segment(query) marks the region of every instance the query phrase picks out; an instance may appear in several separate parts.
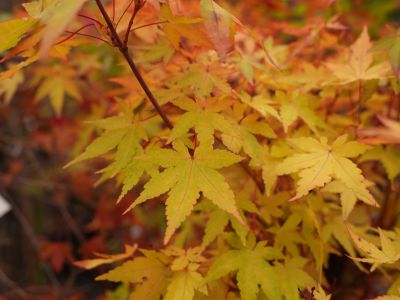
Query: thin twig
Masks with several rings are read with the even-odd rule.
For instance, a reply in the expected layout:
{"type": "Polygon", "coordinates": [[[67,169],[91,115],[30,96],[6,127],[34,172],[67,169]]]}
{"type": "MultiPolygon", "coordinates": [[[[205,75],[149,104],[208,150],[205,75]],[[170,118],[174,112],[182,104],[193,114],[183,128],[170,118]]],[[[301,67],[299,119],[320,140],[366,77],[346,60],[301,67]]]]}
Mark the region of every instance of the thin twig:
{"type": "Polygon", "coordinates": [[[133,25],[134,20],[137,14],[141,8],[141,3],[140,0],[138,4],[138,2],[135,2],[132,14],[131,13],[131,18],[130,18],[128,26],[126,31],[125,36],[123,43],[124,47],[127,47],[130,33],[131,29],[133,25]]]}
{"type": "Polygon", "coordinates": [[[98,20],[92,17],[86,15],[80,14],[77,15],[80,17],[85,18],[92,21],[96,23],[101,27],[105,26],[98,20]]]}
{"type": "Polygon", "coordinates": [[[170,21],[157,21],[159,22],[155,22],[142,25],[132,28],[130,31],[131,32],[135,31],[135,30],[151,26],[156,25],[167,23],[170,21]]]}
{"type": "Polygon", "coordinates": [[[71,34],[67,36],[67,37],[60,41],[55,44],[58,45],[70,39],[76,35],[80,33],[79,32],[83,30],[88,27],[93,26],[95,25],[92,23],[89,24],[85,25],[81,27],[75,31],[66,31],[66,32],[71,34]]]}
{"type": "Polygon", "coordinates": [[[112,21],[115,21],[115,0],[112,0],[112,21]]]}
{"type": "Polygon", "coordinates": [[[157,101],[153,95],[147,84],[140,73],[133,60],[129,54],[128,48],[124,45],[116,30],[101,1],[102,0],[96,0],[97,5],[101,13],[107,24],[114,43],[124,57],[139,83],[150,101],[163,120],[167,127],[171,129],[174,127],[168,117],[165,115],[157,101]]]}
{"type": "Polygon", "coordinates": [[[68,226],[72,232],[82,245],[85,241],[85,239],[84,235],[77,224],[75,220],[72,216],[68,210],[68,209],[64,203],[57,202],[57,205],[61,214],[63,218],[67,223],[68,226]]]}
{"type": "Polygon", "coordinates": [[[124,11],[121,15],[116,23],[115,28],[117,28],[122,19],[126,13],[127,12],[134,1],[135,0],[131,0],[127,7],[126,7],[124,11]]]}
{"type": "MultiPolygon", "coordinates": [[[[96,39],[105,43],[110,46],[114,46],[111,43],[104,39],[99,37],[88,34],[80,33],[76,33],[76,35],[78,35],[88,37],[95,39],[96,39]]],[[[73,32],[67,31],[65,32],[67,33],[71,33],[73,32]]]]}

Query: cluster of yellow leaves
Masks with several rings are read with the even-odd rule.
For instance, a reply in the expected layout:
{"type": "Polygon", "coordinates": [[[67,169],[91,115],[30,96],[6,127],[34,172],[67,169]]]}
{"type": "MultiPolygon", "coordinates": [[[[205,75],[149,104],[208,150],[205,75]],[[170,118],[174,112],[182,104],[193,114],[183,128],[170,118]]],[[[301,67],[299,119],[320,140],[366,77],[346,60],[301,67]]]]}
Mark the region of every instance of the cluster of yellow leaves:
{"type": "MultiPolygon", "coordinates": [[[[392,184],[400,173],[398,149],[394,145],[371,147],[365,144],[399,144],[399,122],[379,117],[385,128],[372,128],[373,118],[366,112],[356,124],[354,107],[353,94],[358,94],[361,107],[379,80],[383,91],[390,90],[387,82],[399,77],[398,34],[379,47],[387,50],[387,57],[378,57],[365,27],[356,41],[344,52],[346,56],[331,57],[318,65],[295,58],[317,40],[321,49],[330,50],[339,39],[326,28],[341,29],[335,18],[315,25],[300,47],[280,45],[271,37],[261,40],[214,0],[199,0],[192,15],[184,9],[185,3],[178,0],[163,1],[149,0],[141,22],[158,20],[148,36],[137,34],[135,42],[128,45],[146,72],[144,77],[172,124],[172,128],[165,128],[145,100],[139,85],[128,74],[126,65],[108,52],[83,57],[84,62],[69,62],[74,46],[79,50],[80,43],[74,39],[65,41],[64,31],[85,4],[86,0],[38,0],[24,4],[28,17],[0,22],[0,32],[6,37],[0,41],[0,52],[8,51],[2,61],[18,55],[26,60],[0,73],[0,93],[8,103],[26,78],[23,68],[35,62],[39,65],[29,77],[29,87],[36,87],[35,101],[49,98],[56,114],[61,115],[65,96],[84,101],[80,75],[97,64],[99,73],[84,79],[93,83],[98,79],[108,89],[106,97],[120,96],[116,106],[110,105],[111,116],[88,122],[97,136],[67,167],[94,158],[104,158],[108,163],[100,172],[98,183],[114,178],[122,187],[117,203],[135,187],[143,187],[126,212],[153,198],[165,199],[166,230],[163,243],[175,244],[159,251],[139,250],[144,255],[133,258],[96,279],[134,285],[129,299],[153,299],[180,300],[222,299],[224,293],[233,299],[253,300],[259,299],[300,300],[299,291],[315,288],[314,297],[318,300],[330,299],[321,286],[325,281],[323,269],[329,255],[346,252],[362,267],[359,262],[372,263],[372,269],[396,262],[400,259],[396,233],[379,230],[379,243],[366,241],[342,221],[351,222],[353,215],[366,217],[356,207],[357,200],[378,208],[379,191],[373,190],[373,176],[360,167],[362,162],[380,161],[392,184]],[[204,235],[197,248],[183,249],[196,238],[187,228],[204,227],[204,235]],[[364,137],[356,141],[349,125],[361,127],[356,133],[364,137]],[[342,214],[331,199],[341,200],[342,214]],[[356,258],[356,247],[365,257],[356,258]],[[358,82],[358,90],[351,83],[358,82]]],[[[137,248],[127,246],[124,254],[114,255],[97,254],[95,259],[76,262],[78,266],[88,269],[129,259],[137,248]]],[[[95,27],[100,37],[112,43],[105,28],[97,23],[95,27]]],[[[117,29],[123,34],[129,18],[125,15],[117,29]]],[[[122,14],[124,6],[117,2],[117,12],[122,14]]],[[[393,91],[398,94],[395,81],[393,91]]]]}

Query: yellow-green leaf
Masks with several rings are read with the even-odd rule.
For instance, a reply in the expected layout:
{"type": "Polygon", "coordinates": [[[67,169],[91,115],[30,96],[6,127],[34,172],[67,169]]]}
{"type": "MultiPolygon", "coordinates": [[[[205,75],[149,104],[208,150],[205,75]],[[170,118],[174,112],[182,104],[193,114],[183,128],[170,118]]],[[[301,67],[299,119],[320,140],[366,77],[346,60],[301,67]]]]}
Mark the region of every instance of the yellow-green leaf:
{"type": "Polygon", "coordinates": [[[37,21],[31,18],[25,19],[14,19],[6,21],[0,23],[0,34],[1,38],[0,43],[0,53],[11,48],[15,46],[23,36],[25,34],[34,26],[37,21]]]}

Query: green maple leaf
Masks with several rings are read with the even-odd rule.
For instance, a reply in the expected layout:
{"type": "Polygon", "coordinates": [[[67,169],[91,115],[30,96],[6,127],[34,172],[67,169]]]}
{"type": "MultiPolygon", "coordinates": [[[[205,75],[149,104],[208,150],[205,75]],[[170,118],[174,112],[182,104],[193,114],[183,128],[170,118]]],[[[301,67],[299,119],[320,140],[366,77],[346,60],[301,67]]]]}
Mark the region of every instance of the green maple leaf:
{"type": "Polygon", "coordinates": [[[265,117],[269,115],[274,117],[279,120],[280,120],[280,116],[276,110],[273,106],[275,104],[274,101],[269,98],[269,96],[265,95],[259,95],[252,97],[248,94],[243,92],[240,96],[240,100],[248,105],[265,117]]]}
{"type": "Polygon", "coordinates": [[[85,151],[65,166],[68,167],[79,162],[101,156],[116,148],[115,161],[113,165],[105,169],[103,172],[107,171],[112,178],[115,174],[126,166],[129,162],[131,157],[137,152],[141,150],[140,140],[148,138],[137,120],[132,122],[131,116],[121,115],[109,118],[88,122],[104,130],[101,135],[86,147],[85,151]]]}
{"type": "Polygon", "coordinates": [[[259,242],[254,248],[254,241],[248,241],[248,247],[236,250],[232,250],[225,253],[218,257],[210,268],[206,277],[206,281],[214,281],[227,274],[235,271],[237,272],[236,277],[242,300],[256,300],[259,292],[260,286],[265,294],[271,299],[281,299],[280,284],[278,279],[275,274],[271,265],[267,260],[280,259],[281,255],[277,250],[271,247],[266,247],[266,242],[259,242]]]}
{"type": "Polygon", "coordinates": [[[0,22],[0,34],[2,37],[0,43],[0,53],[13,47],[14,47],[23,36],[25,34],[32,29],[32,28],[38,21],[31,18],[27,19],[14,19],[2,22],[0,22]]]}
{"type": "Polygon", "coordinates": [[[278,92],[276,97],[279,101],[281,103],[280,112],[281,119],[284,127],[285,132],[288,132],[289,126],[299,118],[303,120],[303,121],[312,131],[316,132],[317,128],[324,129],[329,129],[325,122],[320,118],[313,108],[314,105],[309,101],[313,99],[313,97],[309,95],[301,95],[297,93],[293,93],[290,97],[290,101],[287,100],[288,96],[282,92],[278,92]]]}
{"type": "MultiPolygon", "coordinates": [[[[220,235],[224,232],[225,227],[230,223],[232,227],[236,233],[239,237],[243,245],[247,244],[246,243],[246,238],[249,231],[249,228],[247,224],[244,225],[239,222],[236,218],[222,210],[215,210],[209,213],[209,218],[205,227],[205,232],[202,243],[201,247],[205,248],[211,243],[220,235]]],[[[242,216],[244,211],[253,213],[257,213],[258,210],[254,203],[246,197],[250,191],[245,188],[237,197],[237,201],[240,212],[242,216]]]]}
{"type": "Polygon", "coordinates": [[[167,289],[167,292],[164,299],[167,300],[192,300],[195,295],[196,290],[200,291],[205,294],[207,294],[207,290],[205,288],[204,284],[204,280],[200,273],[193,271],[183,271],[175,273],[167,289]]]}
{"type": "Polygon", "coordinates": [[[153,176],[150,181],[146,183],[144,189],[140,195],[128,209],[131,209],[149,199],[157,197],[169,191],[166,203],[167,227],[164,243],[167,243],[175,231],[190,213],[199,197],[201,192],[219,208],[233,215],[242,223],[243,223],[235,203],[233,191],[232,191],[222,175],[216,170],[239,162],[242,158],[228,151],[222,150],[212,150],[209,146],[201,145],[196,150],[194,154],[190,155],[187,148],[181,143],[176,143],[174,146],[175,150],[165,149],[160,149],[146,157],[166,169],[158,174],[153,176]]]}
{"type": "Polygon", "coordinates": [[[216,62],[217,58],[216,57],[200,56],[197,63],[194,63],[187,66],[178,74],[175,76],[168,82],[172,89],[178,92],[182,91],[187,95],[193,94],[197,99],[206,100],[214,92],[219,91],[226,95],[231,94],[232,89],[227,80],[227,73],[220,69],[216,62]]]}
{"type": "Polygon", "coordinates": [[[284,264],[277,263],[274,267],[274,272],[276,272],[278,276],[281,286],[282,292],[286,300],[300,300],[299,289],[305,287],[314,285],[314,281],[312,277],[305,272],[302,268],[307,262],[307,260],[301,257],[295,257],[297,258],[287,259],[284,264]]]}
{"type": "Polygon", "coordinates": [[[194,128],[197,134],[197,137],[200,143],[209,141],[214,138],[213,135],[216,130],[220,131],[224,133],[232,135],[235,127],[219,113],[211,108],[209,109],[204,109],[199,105],[193,103],[192,105],[186,104],[183,108],[187,110],[178,120],[173,128],[169,138],[170,141],[173,141],[183,136],[192,128],[194,128]]]}
{"type": "Polygon", "coordinates": [[[252,133],[263,135],[269,137],[277,137],[268,125],[261,122],[257,122],[254,115],[245,117],[242,121],[240,125],[233,120],[225,118],[220,112],[226,108],[230,103],[219,103],[217,99],[213,99],[206,102],[202,101],[193,102],[187,101],[174,101],[174,104],[187,111],[177,120],[168,140],[173,141],[184,137],[193,127],[197,134],[197,137],[200,143],[211,143],[214,139],[214,133],[217,131],[222,133],[221,138],[224,145],[231,151],[237,154],[242,150],[251,157],[253,165],[261,165],[262,159],[262,148],[255,137],[252,133]]]}
{"type": "Polygon", "coordinates": [[[388,231],[386,232],[378,228],[379,235],[381,247],[380,249],[372,243],[362,238],[356,234],[350,225],[348,225],[347,229],[354,243],[358,249],[365,253],[365,258],[359,258],[351,257],[353,260],[372,264],[371,271],[373,271],[382,264],[392,264],[396,262],[400,259],[400,255],[398,243],[396,243],[398,239],[398,235],[396,233],[388,231]],[[389,237],[389,234],[394,235],[393,239],[389,237]]]}
{"type": "Polygon", "coordinates": [[[105,280],[114,282],[131,283],[137,284],[132,294],[130,295],[131,299],[135,299],[158,300],[165,289],[168,282],[167,280],[170,273],[169,268],[164,263],[164,262],[158,259],[153,255],[149,255],[144,257],[138,257],[125,263],[118,267],[96,278],[96,280],[105,280]]]}

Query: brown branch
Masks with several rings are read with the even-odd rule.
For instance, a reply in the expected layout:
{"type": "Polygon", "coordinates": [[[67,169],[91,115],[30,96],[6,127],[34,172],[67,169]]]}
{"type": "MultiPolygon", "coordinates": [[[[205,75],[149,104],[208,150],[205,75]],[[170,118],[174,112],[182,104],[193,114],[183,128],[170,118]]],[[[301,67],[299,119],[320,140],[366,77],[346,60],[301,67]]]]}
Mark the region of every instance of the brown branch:
{"type": "Polygon", "coordinates": [[[147,84],[144,80],[138,69],[135,64],[132,58],[129,54],[128,48],[124,44],[116,31],[112,21],[108,15],[101,1],[102,0],[95,0],[100,11],[103,17],[107,24],[112,40],[114,44],[119,50],[124,57],[129,66],[131,70],[134,74],[140,85],[150,101],[168,128],[172,129],[173,125],[167,116],[165,115],[157,101],[153,95],[147,84]]]}

